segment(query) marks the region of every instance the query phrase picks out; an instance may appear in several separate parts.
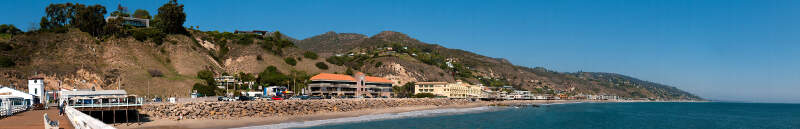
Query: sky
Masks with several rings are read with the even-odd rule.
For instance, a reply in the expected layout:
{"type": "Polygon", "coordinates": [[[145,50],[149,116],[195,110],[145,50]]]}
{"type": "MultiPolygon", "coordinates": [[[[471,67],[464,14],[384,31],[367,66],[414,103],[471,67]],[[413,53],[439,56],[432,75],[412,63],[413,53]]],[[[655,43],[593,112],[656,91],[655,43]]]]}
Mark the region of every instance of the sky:
{"type": "MultiPolygon", "coordinates": [[[[728,101],[788,103],[800,103],[800,1],[780,0],[580,0],[556,1],[552,0],[486,1],[464,0],[443,1],[433,0],[398,0],[394,1],[354,0],[325,1],[321,0],[283,0],[279,1],[245,0],[217,1],[205,0],[178,1],[184,5],[187,16],[186,26],[199,26],[201,30],[231,31],[236,30],[278,30],[297,39],[302,39],[332,31],[343,33],[357,33],[373,35],[386,30],[402,32],[421,41],[451,48],[461,49],[492,57],[506,58],[518,66],[543,67],[562,72],[610,72],[623,74],[654,82],[674,86],[708,99],[728,101]]],[[[24,30],[37,26],[41,17],[45,15],[44,8],[51,3],[63,3],[68,1],[3,0],[0,6],[6,12],[0,20],[0,24],[13,24],[24,30]]],[[[131,12],[136,9],[146,9],[153,15],[166,0],[114,1],[92,0],[77,2],[87,4],[100,4],[106,6],[109,12],[115,10],[118,4],[128,7],[131,12]]]]}

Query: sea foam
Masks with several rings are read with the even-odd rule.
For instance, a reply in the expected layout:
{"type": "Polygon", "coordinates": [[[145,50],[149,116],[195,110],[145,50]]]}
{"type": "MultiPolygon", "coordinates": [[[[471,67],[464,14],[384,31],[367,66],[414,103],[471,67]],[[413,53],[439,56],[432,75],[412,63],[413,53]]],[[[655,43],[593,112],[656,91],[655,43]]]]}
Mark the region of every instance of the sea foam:
{"type": "Polygon", "coordinates": [[[390,113],[370,115],[366,115],[354,117],[337,118],[333,119],[317,120],[297,122],[291,122],[275,124],[254,126],[235,128],[236,129],[272,129],[295,128],[309,127],[316,126],[334,124],[350,123],[357,122],[362,122],[380,120],[393,119],[413,117],[436,116],[443,115],[448,115],[480,112],[500,109],[496,107],[483,106],[485,107],[465,108],[436,109],[430,110],[426,110],[416,111],[397,113],[390,113]]]}

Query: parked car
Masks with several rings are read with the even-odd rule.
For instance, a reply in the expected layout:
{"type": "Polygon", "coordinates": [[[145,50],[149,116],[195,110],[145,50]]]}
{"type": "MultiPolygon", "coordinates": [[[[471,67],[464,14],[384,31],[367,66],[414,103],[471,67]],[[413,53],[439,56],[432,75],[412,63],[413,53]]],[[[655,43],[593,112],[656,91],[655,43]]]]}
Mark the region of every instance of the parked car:
{"type": "Polygon", "coordinates": [[[239,96],[237,100],[240,101],[249,101],[254,100],[254,98],[247,96],[239,96]]]}
{"type": "Polygon", "coordinates": [[[283,100],[283,98],[278,96],[274,96],[270,99],[275,100],[283,100]]]}
{"type": "Polygon", "coordinates": [[[162,98],[158,97],[154,98],[151,100],[154,102],[162,102],[162,98]]]}
{"type": "Polygon", "coordinates": [[[218,101],[226,101],[228,98],[224,96],[219,96],[218,99],[218,101]]]}
{"type": "Polygon", "coordinates": [[[288,99],[292,100],[306,100],[310,98],[309,96],[293,96],[288,99]]]}
{"type": "Polygon", "coordinates": [[[309,99],[325,99],[321,96],[310,96],[309,99]]]}
{"type": "Polygon", "coordinates": [[[238,99],[236,98],[232,98],[225,96],[219,96],[218,99],[218,101],[235,101],[238,99]]]}

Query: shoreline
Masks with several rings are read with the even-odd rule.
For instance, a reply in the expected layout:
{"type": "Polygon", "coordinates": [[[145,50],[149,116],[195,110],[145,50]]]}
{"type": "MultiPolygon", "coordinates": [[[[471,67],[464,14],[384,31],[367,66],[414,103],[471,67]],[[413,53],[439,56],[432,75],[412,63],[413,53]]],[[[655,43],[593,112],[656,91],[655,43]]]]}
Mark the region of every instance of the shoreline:
{"type": "Polygon", "coordinates": [[[151,119],[153,120],[142,124],[115,124],[114,126],[121,129],[181,129],[210,128],[214,129],[219,128],[237,128],[263,126],[285,123],[324,120],[355,117],[370,115],[389,114],[419,111],[443,109],[461,109],[481,107],[492,106],[502,106],[531,105],[554,104],[589,103],[629,102],[679,102],[677,101],[620,101],[598,100],[512,100],[508,101],[481,101],[463,104],[455,104],[438,106],[434,105],[412,106],[408,106],[385,108],[377,108],[340,112],[328,112],[300,115],[282,115],[271,117],[243,117],[235,119],[189,119],[183,120],[161,119],[151,119]]]}

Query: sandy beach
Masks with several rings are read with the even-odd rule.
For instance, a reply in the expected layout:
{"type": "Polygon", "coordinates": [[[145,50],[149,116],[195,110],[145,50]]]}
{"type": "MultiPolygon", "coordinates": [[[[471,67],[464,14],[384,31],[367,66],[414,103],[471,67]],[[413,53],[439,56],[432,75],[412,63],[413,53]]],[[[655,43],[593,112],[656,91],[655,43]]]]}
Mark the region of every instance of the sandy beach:
{"type": "Polygon", "coordinates": [[[512,101],[481,101],[472,103],[437,106],[432,105],[420,106],[409,106],[386,108],[369,109],[344,112],[328,112],[303,115],[287,115],[271,117],[244,117],[236,119],[195,119],[181,120],[159,119],[154,119],[149,122],[145,122],[141,124],[124,124],[114,125],[115,127],[123,129],[148,129],[152,128],[159,129],[184,129],[207,128],[228,128],[243,127],[276,124],[281,123],[330,119],[352,117],[367,115],[393,113],[438,109],[465,108],[479,107],[493,105],[513,105],[536,104],[563,103],[590,102],[613,102],[611,101],[599,101],[577,100],[516,100],[512,101]]]}

